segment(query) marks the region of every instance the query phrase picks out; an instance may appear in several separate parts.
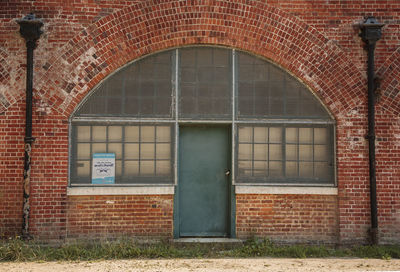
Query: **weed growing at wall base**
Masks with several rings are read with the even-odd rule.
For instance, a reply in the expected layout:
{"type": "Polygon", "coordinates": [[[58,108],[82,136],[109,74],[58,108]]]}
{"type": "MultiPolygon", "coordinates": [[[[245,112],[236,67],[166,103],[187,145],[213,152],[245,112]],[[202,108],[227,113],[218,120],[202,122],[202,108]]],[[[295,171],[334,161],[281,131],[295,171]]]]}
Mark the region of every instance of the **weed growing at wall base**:
{"type": "Polygon", "coordinates": [[[351,248],[337,249],[324,246],[317,246],[297,245],[283,246],[277,245],[267,239],[258,240],[254,239],[249,240],[240,244],[201,244],[197,243],[183,244],[168,242],[163,242],[143,244],[127,239],[110,242],[92,243],[81,243],[67,244],[59,246],[41,245],[34,242],[26,242],[16,237],[16,239],[4,240],[0,242],[0,261],[81,261],[105,259],[155,258],[205,258],[244,257],[279,257],[302,258],[344,257],[377,258],[381,259],[400,258],[400,245],[390,246],[359,246],[351,248]]]}

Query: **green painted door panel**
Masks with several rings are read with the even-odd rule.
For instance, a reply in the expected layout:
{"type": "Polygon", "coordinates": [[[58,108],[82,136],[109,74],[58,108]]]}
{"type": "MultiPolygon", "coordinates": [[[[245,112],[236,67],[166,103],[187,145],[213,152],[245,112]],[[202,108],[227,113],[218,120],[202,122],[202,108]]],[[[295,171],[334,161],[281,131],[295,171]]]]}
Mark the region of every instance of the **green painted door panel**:
{"type": "Polygon", "coordinates": [[[229,156],[230,152],[230,131],[228,127],[212,127],[189,126],[180,128],[179,161],[179,179],[178,183],[179,197],[179,233],[180,237],[198,236],[207,237],[221,237],[228,236],[229,228],[229,176],[225,175],[226,169],[230,168],[229,156]]]}

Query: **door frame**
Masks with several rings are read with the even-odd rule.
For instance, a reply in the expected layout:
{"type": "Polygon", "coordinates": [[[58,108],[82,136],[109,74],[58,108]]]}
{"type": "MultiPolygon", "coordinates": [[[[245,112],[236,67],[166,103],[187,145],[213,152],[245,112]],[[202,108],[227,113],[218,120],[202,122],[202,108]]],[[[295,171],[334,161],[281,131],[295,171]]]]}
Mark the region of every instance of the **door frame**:
{"type": "MultiPolygon", "coordinates": [[[[177,177],[176,178],[177,182],[174,189],[173,224],[173,235],[174,239],[180,238],[180,221],[179,206],[180,202],[179,189],[180,180],[179,173],[179,162],[180,160],[179,155],[179,151],[180,139],[179,141],[180,129],[181,127],[194,126],[219,127],[224,127],[228,128],[228,136],[229,146],[232,147],[233,142],[232,139],[232,132],[233,128],[231,124],[200,123],[202,124],[178,124],[176,132],[176,167],[175,165],[177,177]]],[[[230,169],[231,174],[230,174],[228,182],[228,190],[227,194],[228,200],[228,213],[229,217],[228,222],[228,238],[236,238],[236,199],[234,186],[232,182],[233,171],[230,169]]],[[[232,159],[233,157],[231,152],[227,152],[229,165],[233,166],[232,159]]],[[[234,150],[231,148],[229,148],[229,150],[234,150]]]]}

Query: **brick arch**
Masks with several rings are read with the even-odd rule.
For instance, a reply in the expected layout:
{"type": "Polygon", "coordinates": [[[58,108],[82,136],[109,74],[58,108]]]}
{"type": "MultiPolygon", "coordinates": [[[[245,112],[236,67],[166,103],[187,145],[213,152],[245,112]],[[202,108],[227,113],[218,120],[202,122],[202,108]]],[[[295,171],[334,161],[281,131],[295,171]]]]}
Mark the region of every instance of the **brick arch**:
{"type": "Polygon", "coordinates": [[[365,80],[346,54],[335,44],[297,18],[267,4],[260,0],[254,1],[243,1],[238,3],[227,0],[205,0],[181,1],[175,0],[155,1],[141,1],[118,11],[98,21],[77,35],[66,44],[61,53],[54,57],[45,65],[40,75],[41,79],[37,87],[42,98],[47,100],[59,112],[69,116],[85,95],[106,76],[128,62],[151,53],[168,48],[196,44],[212,44],[238,48],[264,57],[278,64],[306,83],[317,95],[335,116],[342,116],[365,100],[363,90],[365,80]]]}
{"type": "Polygon", "coordinates": [[[388,111],[396,116],[400,116],[400,46],[385,62],[381,69],[377,73],[378,78],[382,79],[379,89],[380,91],[379,97],[380,99],[378,103],[377,102],[377,107],[384,111],[388,111]]]}

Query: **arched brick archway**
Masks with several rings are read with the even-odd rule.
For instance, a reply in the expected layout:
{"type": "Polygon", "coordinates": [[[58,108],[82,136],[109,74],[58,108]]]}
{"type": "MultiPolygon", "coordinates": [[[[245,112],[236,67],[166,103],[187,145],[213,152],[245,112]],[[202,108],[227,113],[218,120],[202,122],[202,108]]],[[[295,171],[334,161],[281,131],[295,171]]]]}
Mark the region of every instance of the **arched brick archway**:
{"type": "Polygon", "coordinates": [[[65,45],[61,53],[51,59],[40,72],[37,88],[43,99],[49,101],[53,108],[68,116],[72,113],[76,106],[90,90],[109,74],[125,64],[142,56],[168,48],[196,44],[216,44],[245,50],[269,59],[290,72],[310,86],[335,116],[344,114],[358,105],[363,98],[364,78],[341,49],[318,32],[295,17],[268,5],[262,1],[235,3],[225,0],[183,2],[174,0],[168,1],[144,1],[118,11],[100,20],[77,35],[65,45]]]}
{"type": "MultiPolygon", "coordinates": [[[[206,44],[219,45],[241,49],[268,59],[284,68],[308,85],[327,107],[338,121],[337,131],[338,155],[339,206],[349,209],[339,215],[339,225],[344,226],[341,236],[350,241],[355,237],[363,239],[364,235],[357,228],[367,229],[368,225],[368,218],[354,219],[352,208],[356,206],[367,214],[369,204],[365,199],[366,189],[360,192],[352,188],[367,187],[367,155],[365,142],[360,136],[366,126],[365,103],[365,75],[357,69],[343,50],[316,30],[292,15],[270,6],[262,1],[244,1],[237,3],[227,0],[179,1],[174,0],[165,1],[141,1],[101,19],[78,34],[53,56],[37,72],[35,86],[45,108],[54,110],[37,117],[37,149],[57,144],[56,151],[46,153],[48,160],[44,161],[34,160],[33,186],[41,187],[38,181],[49,166],[48,161],[61,161],[59,178],[60,182],[53,186],[62,190],[61,196],[55,200],[60,214],[65,212],[65,188],[67,184],[68,138],[68,125],[66,121],[76,107],[93,88],[106,77],[127,63],[149,54],[169,48],[197,44],[206,44]],[[356,160],[346,154],[349,149],[362,155],[362,159],[356,160]],[[54,133],[59,133],[63,146],[53,142],[54,133]],[[53,119],[55,125],[44,126],[40,129],[40,122],[46,123],[53,119]],[[348,222],[352,222],[355,227],[351,227],[348,222]],[[60,131],[54,132],[54,126],[60,131]],[[358,184],[352,183],[357,179],[358,184]]],[[[36,233],[46,234],[47,221],[41,226],[39,220],[33,223],[36,233]]],[[[65,223],[59,225],[54,224],[55,229],[65,229],[65,223]]],[[[32,214],[39,213],[40,207],[36,207],[32,214]]],[[[338,221],[333,217],[332,224],[338,221]]],[[[336,207],[336,199],[332,205],[336,207]]],[[[55,178],[50,176],[49,181],[55,178]]]]}

